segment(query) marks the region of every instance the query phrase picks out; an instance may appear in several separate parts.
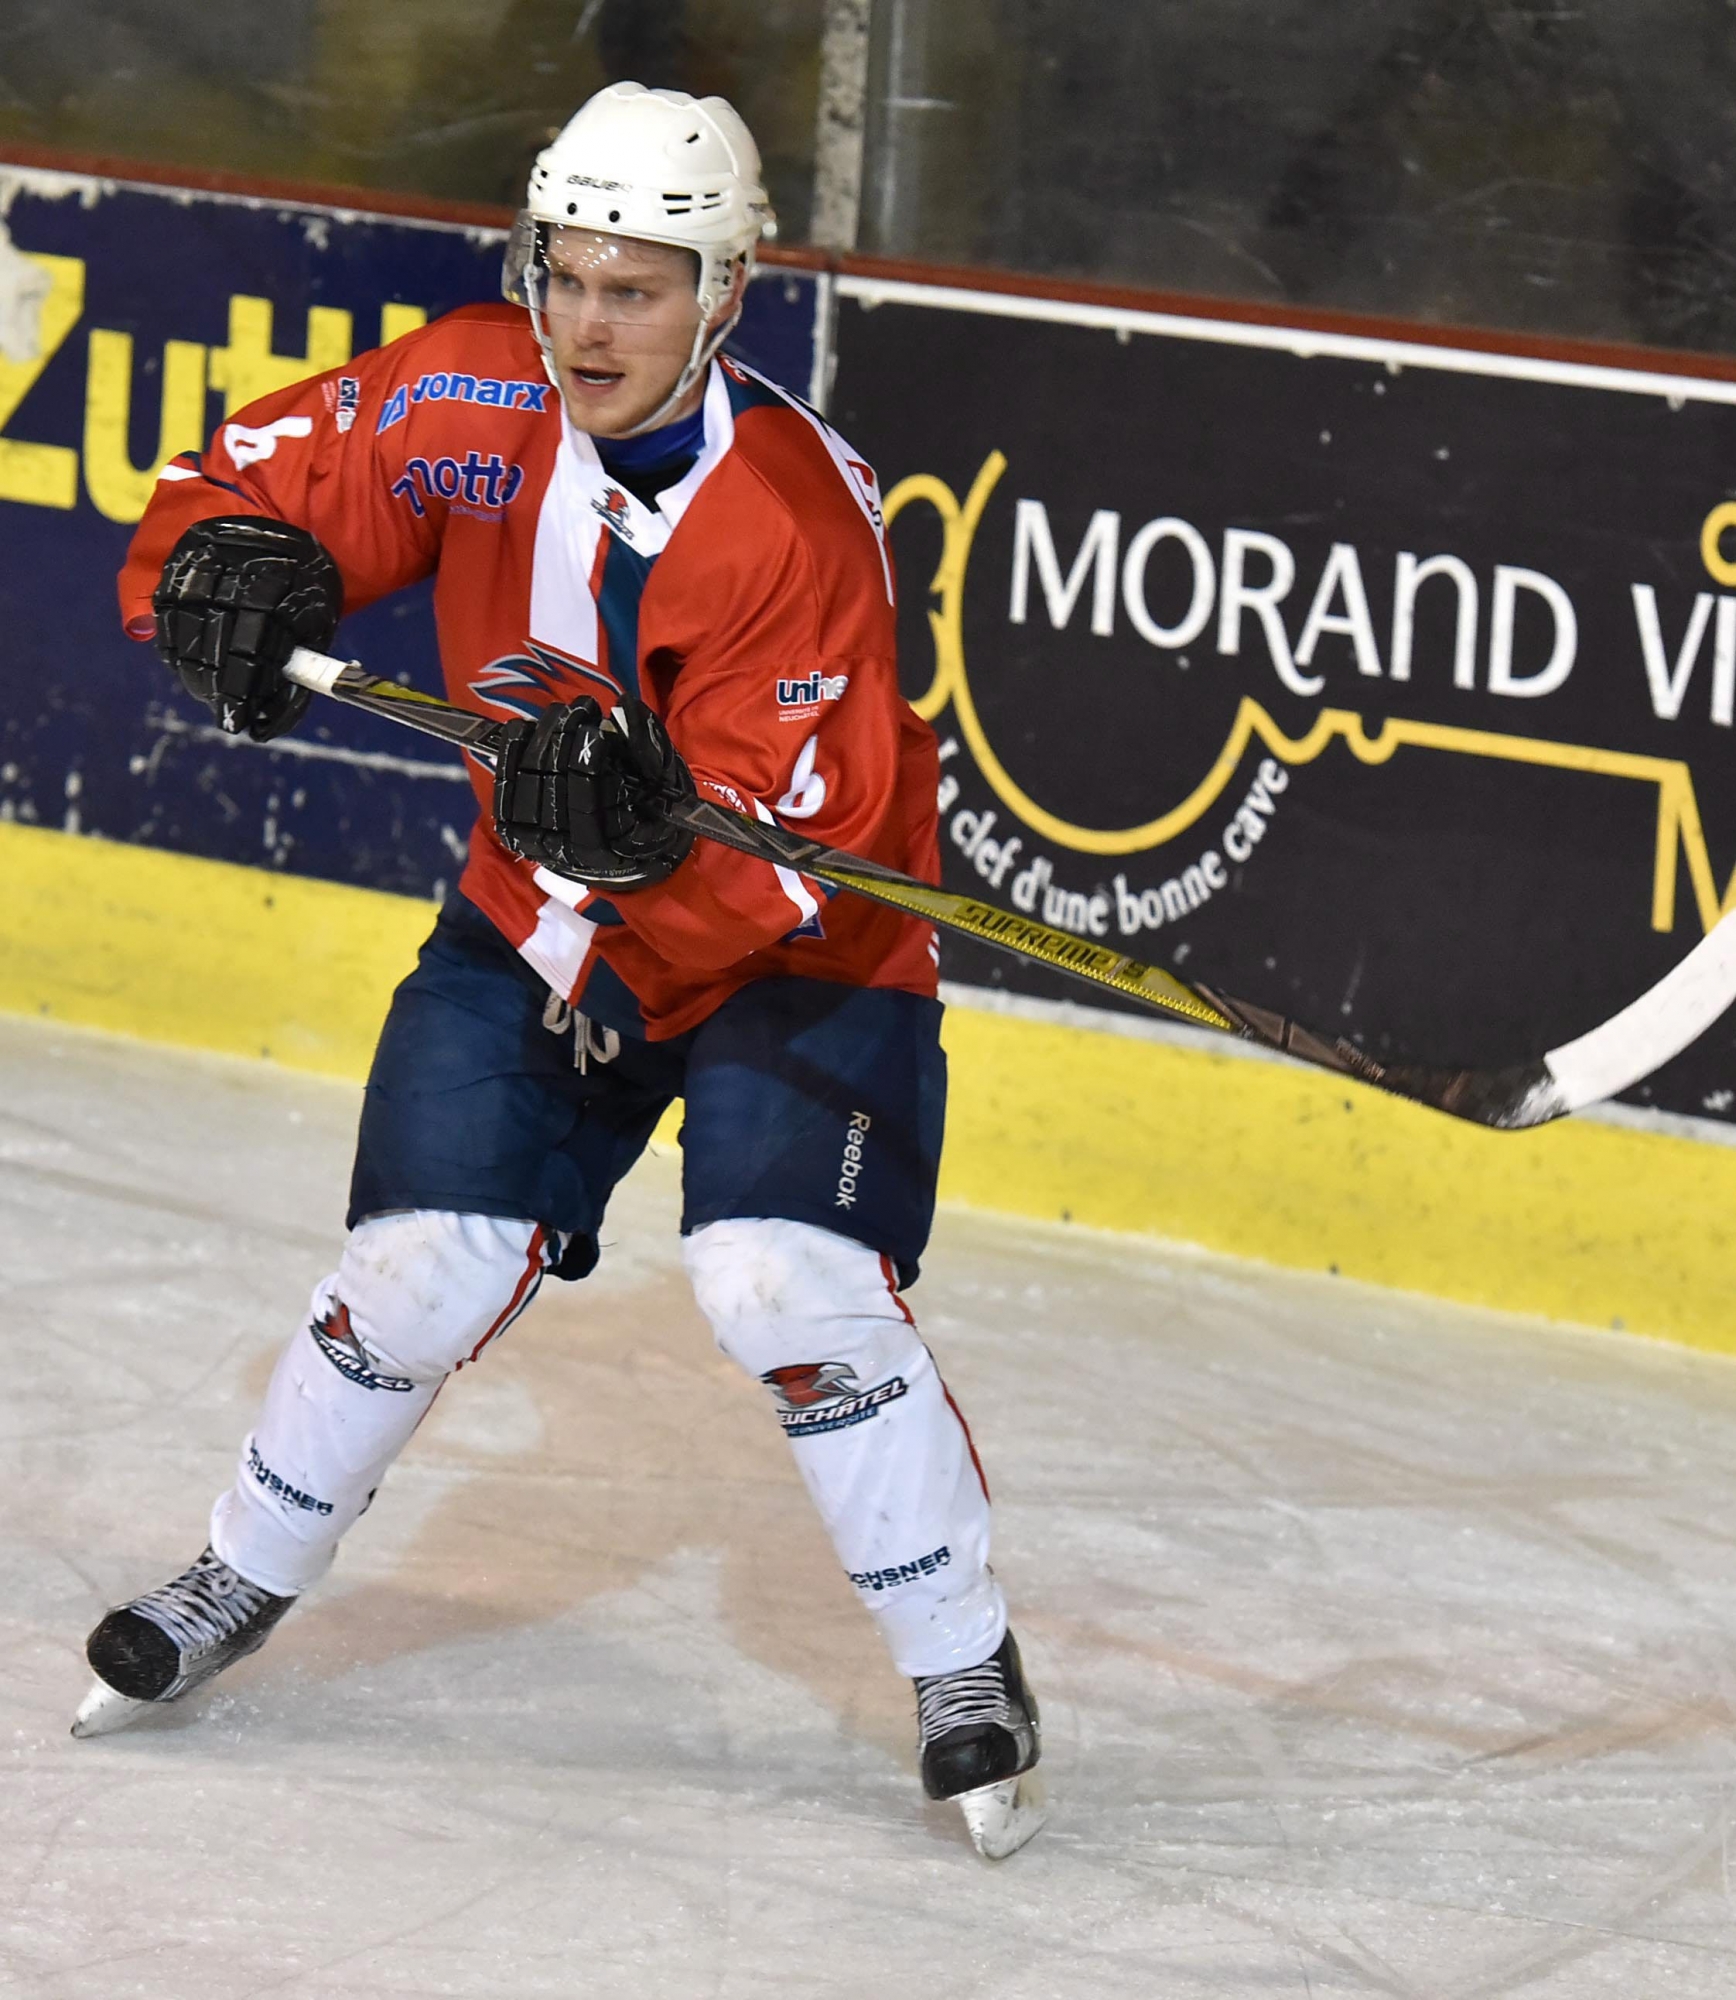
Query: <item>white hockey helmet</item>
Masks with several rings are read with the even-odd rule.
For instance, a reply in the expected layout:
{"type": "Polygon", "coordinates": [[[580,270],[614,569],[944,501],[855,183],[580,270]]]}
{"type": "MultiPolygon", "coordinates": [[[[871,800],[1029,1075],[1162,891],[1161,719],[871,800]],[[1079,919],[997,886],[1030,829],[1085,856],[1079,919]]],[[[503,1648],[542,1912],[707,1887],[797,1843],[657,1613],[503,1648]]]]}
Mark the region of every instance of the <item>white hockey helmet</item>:
{"type": "Polygon", "coordinates": [[[708,335],[708,322],[727,298],[739,266],[750,268],[758,240],[776,236],[776,219],[763,187],[758,149],[744,122],[727,100],[621,82],[604,88],[585,103],[534,162],[525,202],[508,242],[503,271],[503,294],[529,309],[548,366],[551,355],[538,282],[545,272],[549,230],[569,227],[654,242],[696,253],[699,324],[692,355],[670,399],[638,429],[652,429],[691,385],[733,326],[735,317],[708,335]]]}

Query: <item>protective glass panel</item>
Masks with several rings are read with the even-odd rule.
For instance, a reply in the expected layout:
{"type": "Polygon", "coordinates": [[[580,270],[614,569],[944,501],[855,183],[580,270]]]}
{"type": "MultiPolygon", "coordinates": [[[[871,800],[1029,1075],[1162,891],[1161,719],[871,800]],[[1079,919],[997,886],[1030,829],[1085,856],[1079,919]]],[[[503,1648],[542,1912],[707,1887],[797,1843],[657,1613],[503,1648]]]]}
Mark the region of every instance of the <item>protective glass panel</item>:
{"type": "MultiPolygon", "coordinates": [[[[1177,291],[1712,350],[1736,344],[1736,44],[1727,0],[1211,0],[872,0],[859,247],[895,256],[1145,284],[1177,291]]],[[[14,0],[0,12],[0,138],[114,157],[517,206],[532,156],[576,106],[601,84],[626,76],[729,96],[755,131],[786,244],[808,237],[823,31],[852,14],[852,0],[231,0],[14,0]]]]}
{"type": "Polygon", "coordinates": [[[823,0],[223,0],[9,0],[0,10],[0,139],[149,162],[392,190],[451,200],[518,206],[534,154],[593,91],[623,77],[728,98],[748,121],[763,154],[769,194],[788,235],[801,241],[808,225],[823,0]]]}
{"type": "Polygon", "coordinates": [[[1736,38],[1727,0],[1290,0],[881,0],[876,12],[861,247],[891,254],[1439,321],[1717,349],[1736,341],[1736,38]]]}

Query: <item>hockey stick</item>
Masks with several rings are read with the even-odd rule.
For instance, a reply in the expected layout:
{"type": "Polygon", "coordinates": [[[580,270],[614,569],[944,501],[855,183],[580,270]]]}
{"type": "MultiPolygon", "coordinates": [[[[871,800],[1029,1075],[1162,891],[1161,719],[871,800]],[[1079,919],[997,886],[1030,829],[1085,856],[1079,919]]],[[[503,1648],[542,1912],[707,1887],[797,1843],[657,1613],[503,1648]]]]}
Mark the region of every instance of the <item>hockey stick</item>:
{"type": "MultiPolygon", "coordinates": [[[[1510,1130],[1536,1126],[1605,1099],[1637,1083],[1690,1044],[1736,1000],[1736,911],[1726,916],[1653,988],[1602,1025],[1530,1062],[1494,1069],[1377,1062],[1344,1038],[1327,1038],[1282,1015],[1065,932],[696,798],[674,807],[671,817],[696,834],[773,865],[788,868],[1144,1004],[1162,1014],[1247,1040],[1479,1125],[1510,1130]]],[[[369,675],[359,666],[298,647],[284,671],[297,684],[463,747],[484,760],[493,756],[501,725],[427,694],[369,675]]]]}

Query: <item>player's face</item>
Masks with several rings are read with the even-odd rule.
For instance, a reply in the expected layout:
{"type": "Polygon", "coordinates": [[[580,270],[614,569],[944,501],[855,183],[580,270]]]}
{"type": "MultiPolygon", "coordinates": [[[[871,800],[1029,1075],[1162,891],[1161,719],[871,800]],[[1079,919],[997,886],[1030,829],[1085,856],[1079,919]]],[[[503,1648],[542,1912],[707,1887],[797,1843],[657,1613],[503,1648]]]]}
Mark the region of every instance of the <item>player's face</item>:
{"type": "MultiPolygon", "coordinates": [[[[544,312],[563,401],[576,428],[601,438],[623,436],[655,412],[672,391],[693,350],[699,323],[694,254],[674,247],[576,229],[556,229],[550,236],[544,312]]],[[[672,420],[697,405],[704,390],[701,382],[668,417],[672,420]]]]}

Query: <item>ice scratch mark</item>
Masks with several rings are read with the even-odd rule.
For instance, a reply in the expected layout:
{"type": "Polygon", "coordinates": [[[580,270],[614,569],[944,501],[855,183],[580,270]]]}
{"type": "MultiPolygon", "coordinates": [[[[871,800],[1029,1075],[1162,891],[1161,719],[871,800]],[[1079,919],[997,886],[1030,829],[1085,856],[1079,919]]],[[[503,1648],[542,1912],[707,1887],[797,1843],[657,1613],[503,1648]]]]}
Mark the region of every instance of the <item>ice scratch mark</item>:
{"type": "Polygon", "coordinates": [[[1453,1981],[1441,1989],[1441,2000],[1496,2000],[1575,1961],[1601,1955],[1608,1946],[1646,1937],[1634,1926],[1649,1913],[1662,1913],[1674,1896],[1722,1847],[1726,1829],[1722,1821],[1681,1849],[1669,1868],[1638,1885],[1595,1925],[1563,1916],[1534,1917],[1518,1913],[1502,1913],[1509,1923],[1535,1926],[1550,1933],[1507,1959],[1501,1966],[1467,1980],[1453,1981]]]}
{"type": "Polygon", "coordinates": [[[411,759],[387,753],[369,752],[301,739],[281,738],[262,745],[244,737],[232,736],[214,726],[189,723],[178,715],[161,710],[147,713],[147,725],[159,732],[159,746],[153,750],[148,775],[154,775],[161,744],[176,736],[200,744],[217,744],[229,751],[258,752],[313,761],[327,761],[358,768],[394,773],[413,778],[431,778],[468,785],[470,779],[462,766],[411,759]]]}

